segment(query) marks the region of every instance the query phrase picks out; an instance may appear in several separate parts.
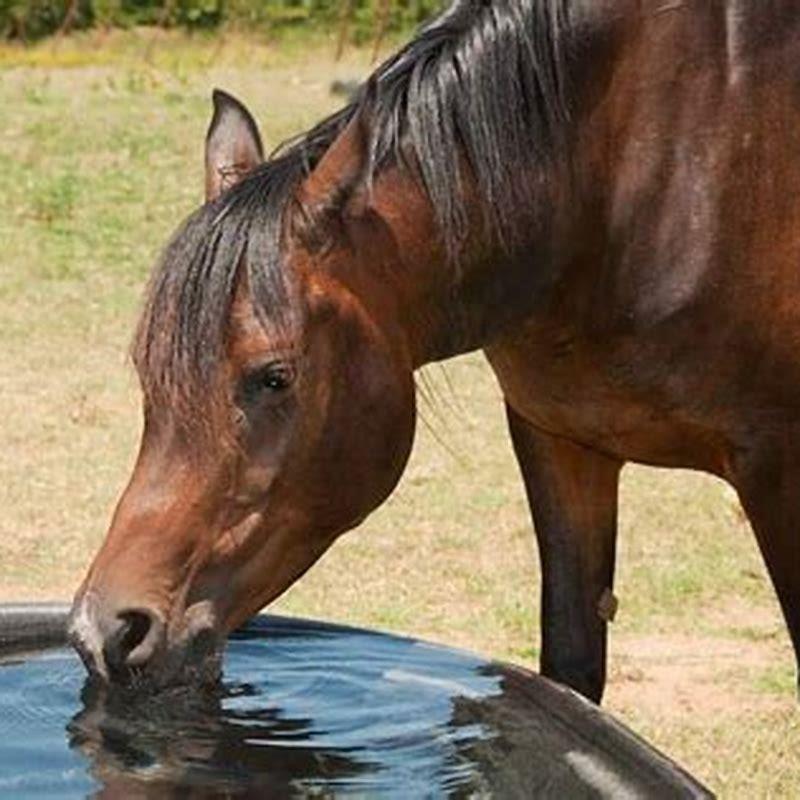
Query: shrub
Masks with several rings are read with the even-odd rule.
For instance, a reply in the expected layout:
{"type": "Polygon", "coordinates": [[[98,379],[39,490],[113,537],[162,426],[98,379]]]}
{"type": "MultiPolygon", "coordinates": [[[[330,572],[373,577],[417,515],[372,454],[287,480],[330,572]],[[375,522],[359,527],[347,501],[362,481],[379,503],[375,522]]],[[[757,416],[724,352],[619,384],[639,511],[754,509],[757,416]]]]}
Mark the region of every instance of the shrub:
{"type": "MultiPolygon", "coordinates": [[[[350,35],[358,41],[368,38],[378,29],[383,0],[78,0],[74,15],[70,22],[71,29],[95,25],[103,27],[145,25],[166,25],[190,28],[213,28],[226,23],[244,27],[276,31],[285,27],[306,24],[329,27],[338,26],[343,13],[348,13],[350,35]]],[[[55,32],[62,26],[73,0],[0,0],[0,36],[26,40],[35,39],[55,32]]],[[[388,30],[399,30],[416,26],[441,6],[440,0],[389,0],[388,30]]]]}
{"type": "MultiPolygon", "coordinates": [[[[35,39],[57,31],[66,17],[69,6],[69,0],[0,0],[0,35],[6,38],[35,39]]],[[[86,27],[93,22],[92,0],[78,0],[76,14],[72,21],[72,27],[86,27]]]]}

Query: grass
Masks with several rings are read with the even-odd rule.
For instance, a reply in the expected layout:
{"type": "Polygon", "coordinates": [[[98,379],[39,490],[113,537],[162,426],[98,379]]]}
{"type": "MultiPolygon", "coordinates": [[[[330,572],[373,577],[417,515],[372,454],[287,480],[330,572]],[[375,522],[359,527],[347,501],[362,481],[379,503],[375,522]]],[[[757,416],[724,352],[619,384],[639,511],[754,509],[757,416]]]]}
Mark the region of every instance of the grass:
{"type": "MultiPolygon", "coordinates": [[[[148,269],[170,232],[201,199],[203,141],[212,86],[220,85],[246,98],[261,119],[267,145],[274,145],[338,105],[327,90],[331,80],[364,74],[367,55],[352,50],[341,63],[331,63],[331,42],[313,40],[314,48],[291,41],[282,48],[241,37],[149,40],[138,31],[103,39],[91,34],[27,49],[0,47],[0,331],[0,597],[15,598],[69,597],[98,544],[136,453],[140,422],[137,385],[126,360],[126,350],[148,269]]],[[[623,476],[618,584],[621,607],[612,631],[608,708],[726,797],[793,797],[800,782],[800,727],[788,639],[753,539],[729,490],[718,481],[696,474],[628,467],[623,476]]],[[[342,541],[276,605],[281,610],[419,635],[533,666],[537,655],[538,569],[527,509],[506,434],[499,392],[483,360],[474,354],[429,371],[416,449],[400,487],[380,511],[342,541]]]]}

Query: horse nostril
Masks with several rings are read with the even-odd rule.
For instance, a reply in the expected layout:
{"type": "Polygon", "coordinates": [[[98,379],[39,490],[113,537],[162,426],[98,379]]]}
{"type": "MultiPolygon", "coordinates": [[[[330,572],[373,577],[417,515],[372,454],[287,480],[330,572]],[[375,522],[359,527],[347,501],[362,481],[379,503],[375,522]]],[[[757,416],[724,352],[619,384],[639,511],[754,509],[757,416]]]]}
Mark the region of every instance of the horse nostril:
{"type": "Polygon", "coordinates": [[[117,613],[117,628],[107,641],[104,649],[107,662],[112,670],[119,671],[127,667],[141,666],[149,661],[155,653],[163,636],[164,626],[157,614],[145,609],[131,609],[117,613]]]}
{"type": "Polygon", "coordinates": [[[151,617],[147,614],[140,611],[127,611],[119,614],[118,616],[126,626],[121,640],[120,647],[123,654],[130,655],[146,638],[151,626],[151,617]]]}

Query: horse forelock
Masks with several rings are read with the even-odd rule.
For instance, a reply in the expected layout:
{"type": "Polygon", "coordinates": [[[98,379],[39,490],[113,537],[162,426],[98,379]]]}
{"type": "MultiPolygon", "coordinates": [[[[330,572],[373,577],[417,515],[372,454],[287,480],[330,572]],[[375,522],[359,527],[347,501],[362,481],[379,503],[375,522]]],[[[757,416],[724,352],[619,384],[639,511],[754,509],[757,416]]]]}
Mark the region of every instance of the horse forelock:
{"type": "MultiPolygon", "coordinates": [[[[568,115],[566,68],[569,0],[506,0],[502,2],[456,0],[440,17],[422,29],[414,39],[375,71],[377,91],[370,121],[368,179],[390,164],[405,165],[429,197],[446,250],[455,258],[467,232],[463,185],[467,176],[476,186],[487,228],[499,243],[511,246],[523,235],[528,221],[519,211],[535,204],[535,180],[520,180],[520,171],[538,163],[545,165],[557,149],[568,115]]],[[[284,221],[299,182],[310,172],[357,109],[358,100],[284,145],[243,181],[191,215],[170,241],[153,275],[133,346],[133,356],[148,403],[166,407],[189,430],[222,433],[232,419],[230,394],[220,368],[224,361],[229,314],[241,268],[245,268],[254,308],[262,325],[283,325],[292,316],[282,255],[284,221]]]]}
{"type": "Polygon", "coordinates": [[[281,256],[282,222],[286,195],[279,191],[279,180],[287,176],[273,169],[271,177],[279,179],[265,186],[255,173],[233,191],[199,209],[186,220],[167,246],[152,277],[131,350],[148,406],[168,409],[172,419],[194,439],[205,441],[208,437],[220,441],[230,437],[233,422],[232,399],[224,371],[231,308],[241,281],[245,281],[255,315],[265,329],[285,330],[295,319],[281,256]]]}

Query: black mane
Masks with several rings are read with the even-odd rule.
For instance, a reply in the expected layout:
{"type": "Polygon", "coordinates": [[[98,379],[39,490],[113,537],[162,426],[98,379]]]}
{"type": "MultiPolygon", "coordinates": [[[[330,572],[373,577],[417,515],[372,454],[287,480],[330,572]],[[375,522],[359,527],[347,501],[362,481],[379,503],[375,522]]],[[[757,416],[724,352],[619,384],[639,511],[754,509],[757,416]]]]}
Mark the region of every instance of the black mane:
{"type": "MultiPolygon", "coordinates": [[[[479,193],[486,224],[500,243],[511,244],[522,235],[519,209],[534,204],[532,180],[519,180],[520,168],[546,162],[562,132],[567,115],[565,75],[568,0],[457,0],[438,18],[421,30],[412,41],[375,71],[376,95],[371,115],[370,178],[389,163],[404,163],[424,186],[437,218],[442,239],[449,253],[456,254],[467,230],[462,188],[465,164],[479,193]]],[[[280,324],[291,310],[282,276],[281,249],[284,214],[299,182],[308,174],[359,107],[357,100],[282,147],[263,165],[213,203],[205,204],[184,223],[168,246],[156,270],[134,344],[134,358],[149,402],[166,402],[187,419],[203,418],[217,381],[216,369],[224,352],[225,331],[240,264],[245,263],[254,306],[264,324],[280,324]]]]}

